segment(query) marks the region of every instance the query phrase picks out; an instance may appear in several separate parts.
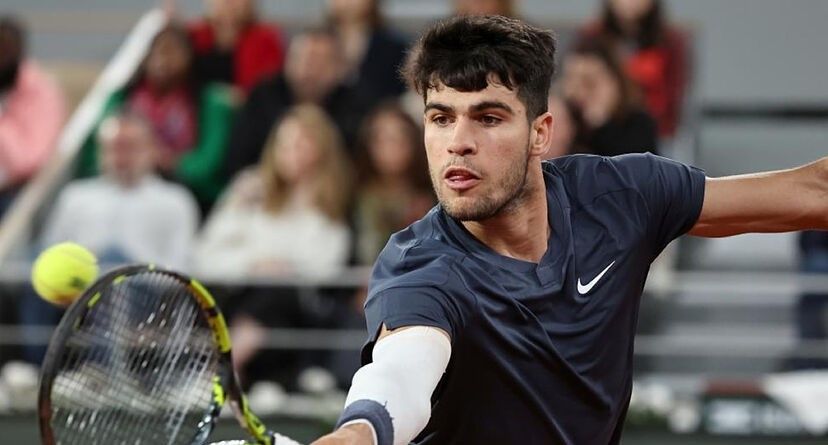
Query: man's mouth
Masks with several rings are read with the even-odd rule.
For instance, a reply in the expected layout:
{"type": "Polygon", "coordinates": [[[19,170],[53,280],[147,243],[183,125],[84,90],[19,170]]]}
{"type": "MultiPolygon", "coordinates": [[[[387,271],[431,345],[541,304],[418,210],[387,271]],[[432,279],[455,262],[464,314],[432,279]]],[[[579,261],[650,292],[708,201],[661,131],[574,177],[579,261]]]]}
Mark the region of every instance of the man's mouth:
{"type": "Polygon", "coordinates": [[[444,174],[444,180],[450,189],[460,192],[470,189],[479,183],[481,179],[477,173],[464,167],[449,167],[444,174]]]}

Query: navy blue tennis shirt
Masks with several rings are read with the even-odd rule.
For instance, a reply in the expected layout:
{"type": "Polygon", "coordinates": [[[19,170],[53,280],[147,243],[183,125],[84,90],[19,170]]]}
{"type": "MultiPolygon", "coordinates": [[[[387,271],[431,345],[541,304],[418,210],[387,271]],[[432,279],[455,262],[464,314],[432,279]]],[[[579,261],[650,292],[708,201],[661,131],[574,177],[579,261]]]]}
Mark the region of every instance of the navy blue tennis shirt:
{"type": "Polygon", "coordinates": [[[669,242],[688,231],[697,222],[703,202],[705,177],[701,170],[650,154],[635,154],[608,158],[577,154],[543,163],[551,232],[546,253],[538,264],[501,256],[482,243],[438,206],[408,228],[392,236],[374,267],[365,309],[370,338],[363,351],[363,363],[371,362],[371,349],[383,323],[390,329],[415,325],[440,327],[451,336],[452,353],[448,368],[433,395],[431,420],[414,442],[418,444],[618,444],[632,388],[633,343],[641,292],[651,263],[669,242]]]}

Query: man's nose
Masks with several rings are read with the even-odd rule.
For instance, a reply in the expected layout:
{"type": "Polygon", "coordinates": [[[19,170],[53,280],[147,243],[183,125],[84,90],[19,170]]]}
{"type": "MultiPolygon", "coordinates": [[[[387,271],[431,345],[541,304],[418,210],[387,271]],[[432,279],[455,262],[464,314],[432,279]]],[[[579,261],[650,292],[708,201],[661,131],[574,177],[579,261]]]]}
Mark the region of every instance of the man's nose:
{"type": "Polygon", "coordinates": [[[454,127],[451,142],[447,149],[449,153],[460,156],[464,156],[472,154],[476,152],[476,145],[472,127],[473,123],[469,119],[459,118],[454,127]]]}

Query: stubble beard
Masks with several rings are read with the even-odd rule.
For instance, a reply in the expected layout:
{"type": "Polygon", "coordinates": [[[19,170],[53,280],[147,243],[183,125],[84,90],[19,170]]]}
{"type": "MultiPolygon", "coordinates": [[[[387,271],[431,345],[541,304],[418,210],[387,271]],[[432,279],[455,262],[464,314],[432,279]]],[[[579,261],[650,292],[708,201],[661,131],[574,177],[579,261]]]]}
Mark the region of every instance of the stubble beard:
{"type": "Polygon", "coordinates": [[[448,215],[455,219],[463,222],[478,221],[483,221],[499,215],[514,212],[527,198],[527,189],[526,185],[528,174],[529,154],[528,156],[528,141],[524,152],[524,158],[507,167],[508,173],[499,183],[494,186],[494,191],[507,191],[498,197],[492,193],[474,198],[472,202],[461,203],[459,198],[447,198],[443,192],[445,185],[443,181],[442,170],[430,172],[433,187],[441,206],[448,215]]]}

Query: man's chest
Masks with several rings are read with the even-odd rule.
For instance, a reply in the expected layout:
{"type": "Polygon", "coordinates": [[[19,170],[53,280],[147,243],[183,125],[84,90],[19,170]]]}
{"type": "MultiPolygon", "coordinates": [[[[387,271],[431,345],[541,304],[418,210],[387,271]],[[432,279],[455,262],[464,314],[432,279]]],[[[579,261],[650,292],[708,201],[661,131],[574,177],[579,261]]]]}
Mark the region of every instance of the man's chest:
{"type": "Polygon", "coordinates": [[[648,254],[644,246],[642,232],[629,223],[613,222],[608,218],[582,213],[573,216],[571,233],[564,237],[568,242],[558,247],[557,257],[533,270],[520,271],[478,263],[467,265],[471,273],[467,287],[473,291],[476,302],[476,313],[471,319],[472,341],[479,343],[504,343],[527,353],[527,357],[553,354],[579,356],[622,338],[632,338],[640,297],[649,266],[648,254]]]}

